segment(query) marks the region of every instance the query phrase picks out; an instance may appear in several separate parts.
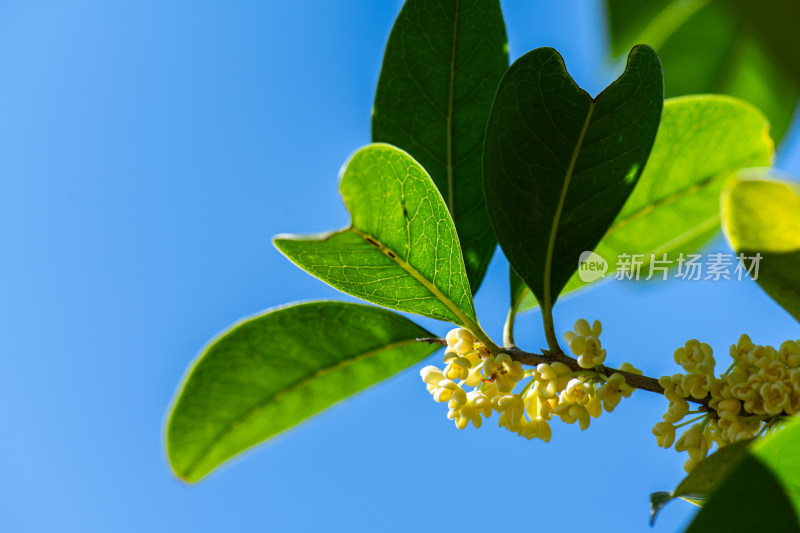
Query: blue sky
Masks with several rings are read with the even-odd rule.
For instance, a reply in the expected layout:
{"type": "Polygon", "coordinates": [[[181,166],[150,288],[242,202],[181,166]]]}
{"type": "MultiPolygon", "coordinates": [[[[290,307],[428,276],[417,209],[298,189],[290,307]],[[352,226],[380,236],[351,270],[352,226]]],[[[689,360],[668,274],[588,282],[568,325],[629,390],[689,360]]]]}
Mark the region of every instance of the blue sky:
{"type": "MultiPolygon", "coordinates": [[[[650,429],[666,407],[662,397],[639,391],[585,432],[555,422],[552,442],[526,441],[489,425],[459,432],[430,399],[414,369],[353,398],[255,450],[196,486],[186,486],[171,475],[163,451],[163,417],[185,368],[208,339],[239,318],[288,301],[345,297],[291,265],[269,244],[272,234],[314,232],[346,225],[348,218],[337,192],[337,173],[350,152],[369,142],[369,119],[383,48],[401,1],[105,2],[0,2],[0,246],[0,415],[5,427],[0,443],[0,530],[9,532],[278,531],[429,531],[449,525],[467,528],[591,528],[595,531],[647,531],[648,493],[672,488],[681,477],[682,456],[656,447],[650,429]]],[[[723,353],[742,331],[764,344],[800,337],[797,324],[750,282],[607,284],[558,304],[557,326],[562,332],[579,317],[602,318],[610,363],[631,361],[651,376],[675,372],[671,351],[690,337],[701,338],[723,353]]],[[[614,76],[605,65],[606,45],[600,1],[535,2],[503,1],[512,58],[540,45],[557,47],[577,81],[595,94],[614,76]]],[[[498,339],[508,303],[505,261],[497,256],[476,301],[483,328],[498,339]]],[[[537,313],[520,318],[517,343],[532,348],[545,345],[537,313]]],[[[679,501],[666,508],[654,531],[674,531],[691,516],[692,506],[679,501]]],[[[796,127],[778,162],[782,169],[800,177],[800,133],[796,127]]],[[[438,334],[447,330],[445,324],[419,320],[438,334]]]]}

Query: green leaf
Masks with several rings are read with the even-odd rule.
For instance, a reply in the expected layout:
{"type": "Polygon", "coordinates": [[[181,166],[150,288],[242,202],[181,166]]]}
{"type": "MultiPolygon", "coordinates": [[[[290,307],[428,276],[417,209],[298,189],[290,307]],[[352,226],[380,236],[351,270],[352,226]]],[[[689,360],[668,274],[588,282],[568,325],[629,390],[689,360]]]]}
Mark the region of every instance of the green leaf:
{"type": "Polygon", "coordinates": [[[726,4],[732,9],[743,26],[743,30],[749,33],[763,45],[768,56],[773,60],[783,75],[791,80],[795,85],[800,86],[800,64],[797,60],[797,25],[800,20],[800,3],[795,0],[773,0],[767,5],[760,5],[749,0],[729,0],[726,4]]]}
{"type": "Polygon", "coordinates": [[[423,168],[405,152],[386,144],[372,144],[356,152],[346,165],[340,185],[341,194],[352,218],[350,228],[318,236],[277,236],[274,241],[277,248],[302,269],[343,292],[386,307],[455,323],[478,333],[477,321],[456,232],[442,197],[423,168]]]}
{"type": "Polygon", "coordinates": [[[607,0],[612,48],[614,55],[621,54],[635,44],[646,43],[657,49],[664,67],[666,97],[700,93],[722,93],[746,100],[764,112],[771,124],[773,136],[779,141],[788,129],[800,92],[800,64],[796,60],[795,40],[798,4],[793,0],[782,0],[768,7],[748,0],[655,0],[644,2],[633,0],[607,0]]]}
{"type": "Polygon", "coordinates": [[[221,334],[206,347],[193,365],[178,393],[167,424],[166,439],[168,458],[176,474],[187,482],[197,481],[231,457],[291,427],[347,397],[387,378],[430,355],[439,347],[414,341],[419,337],[429,337],[429,333],[400,315],[370,306],[338,302],[309,302],[271,310],[240,322],[221,334]]]}
{"type": "MultiPolygon", "coordinates": [[[[705,95],[674,98],[666,100],[654,146],[639,182],[616,219],[594,251],[609,263],[607,278],[618,269],[617,257],[621,254],[642,254],[642,276],[648,276],[651,254],[660,259],[666,252],[674,267],[679,253],[689,254],[695,252],[719,231],[719,195],[727,178],[742,168],[768,166],[774,150],[766,119],[757,109],[740,100],[724,96],[705,95]]],[[[576,272],[565,287],[564,293],[586,286],[576,272]]],[[[536,305],[533,296],[526,296],[520,306],[520,312],[536,305]]]]}
{"type": "MultiPolygon", "coordinates": [[[[769,295],[796,319],[800,322],[800,186],[793,183],[761,179],[734,179],[722,195],[722,214],[725,231],[732,247],[747,258],[759,255],[757,278],[754,271],[752,276],[769,295]]],[[[745,261],[745,267],[749,267],[752,261],[745,261]]]]}
{"type": "Polygon", "coordinates": [[[769,469],[779,480],[785,494],[791,502],[796,514],[796,519],[800,514],[800,453],[800,418],[795,417],[784,428],[764,439],[757,441],[753,448],[753,453],[758,460],[769,469]]]}
{"type": "Polygon", "coordinates": [[[481,150],[486,123],[497,84],[509,65],[504,21],[498,0],[407,0],[398,16],[388,40],[377,88],[372,119],[372,141],[391,144],[405,150],[427,170],[446,202],[459,235],[468,276],[473,294],[478,290],[497,244],[487,214],[482,188],[481,150]]]}
{"type": "Polygon", "coordinates": [[[509,281],[511,300],[511,307],[516,314],[520,305],[524,300],[527,294],[530,294],[530,291],[518,274],[514,271],[513,267],[509,267],[509,281]]]}
{"type": "Polygon", "coordinates": [[[541,48],[525,54],[511,66],[498,87],[487,129],[484,151],[484,187],[491,220],[500,245],[513,267],[544,307],[550,308],[577,267],[580,252],[594,249],[623,206],[643,170],[655,138],[663,103],[663,82],[658,57],[648,46],[638,46],[632,50],[624,74],[594,100],[574,82],[567,72],[561,57],[554,49],[541,48]]]}
{"type": "Polygon", "coordinates": [[[676,498],[681,498],[698,505],[707,500],[710,495],[722,481],[748,454],[748,447],[753,440],[747,440],[734,443],[717,451],[699,463],[691,473],[671,492],[658,492],[651,494],[651,514],[650,525],[654,524],[658,512],[669,502],[676,498]]]}
{"type": "Polygon", "coordinates": [[[717,531],[729,533],[750,533],[754,531],[763,531],[787,533],[800,531],[792,504],[787,497],[779,480],[773,472],[754,457],[748,456],[743,459],[740,464],[705,504],[687,529],[687,533],[707,533],[711,531],[717,531]]]}
{"type": "Polygon", "coordinates": [[[734,533],[760,530],[790,532],[800,531],[798,516],[800,512],[800,456],[797,452],[800,447],[800,425],[796,419],[785,428],[768,437],[755,441],[750,447],[748,456],[742,459],[723,480],[688,528],[688,533],[704,533],[708,531],[724,531],[734,533]]]}

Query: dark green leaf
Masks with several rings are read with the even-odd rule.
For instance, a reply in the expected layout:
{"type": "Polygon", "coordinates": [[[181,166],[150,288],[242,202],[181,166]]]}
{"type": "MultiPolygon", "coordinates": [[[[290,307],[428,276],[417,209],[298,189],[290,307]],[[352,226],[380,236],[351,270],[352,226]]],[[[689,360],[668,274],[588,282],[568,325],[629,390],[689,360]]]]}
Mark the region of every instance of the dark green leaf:
{"type": "Polygon", "coordinates": [[[769,468],[780,481],[783,491],[792,503],[797,516],[800,516],[800,452],[800,418],[796,417],[789,422],[787,426],[766,438],[755,443],[752,452],[762,464],[769,468]]]}
{"type": "Polygon", "coordinates": [[[515,270],[531,289],[543,306],[551,307],[578,265],[578,258],[583,251],[594,249],[623,206],[643,170],[655,138],[663,104],[663,82],[658,57],[648,46],[640,46],[632,49],[625,73],[594,100],[574,82],[567,72],[561,57],[554,49],[541,48],[524,55],[513,64],[500,83],[489,120],[484,149],[484,185],[490,217],[501,247],[515,270]]]}
{"type": "Polygon", "coordinates": [[[763,45],[768,56],[773,60],[783,76],[789,78],[796,86],[800,86],[800,65],[797,54],[798,50],[797,31],[800,20],[800,3],[796,0],[772,0],[767,4],[761,4],[747,0],[728,0],[726,5],[730,7],[742,24],[744,31],[748,32],[763,45]]]}
{"type": "Polygon", "coordinates": [[[771,124],[773,137],[780,140],[788,129],[800,92],[800,62],[796,61],[796,27],[800,5],[794,0],[782,0],[768,6],[748,0],[655,0],[644,2],[633,0],[607,0],[612,48],[616,56],[635,44],[646,43],[657,49],[664,66],[665,90],[668,97],[699,93],[723,93],[746,100],[764,112],[771,124]]]}
{"type": "MultiPolygon", "coordinates": [[[[760,256],[756,281],[769,295],[800,322],[800,186],[792,183],[760,179],[739,179],[731,182],[724,192],[722,199],[722,215],[726,233],[733,248],[748,258],[760,256]]],[[[752,261],[745,260],[743,265],[750,268],[752,261]]]]}
{"type": "MultiPolygon", "coordinates": [[[[594,251],[609,263],[607,278],[618,268],[617,257],[621,254],[642,254],[642,280],[648,275],[651,254],[660,259],[665,252],[676,266],[678,254],[692,254],[719,231],[719,195],[727,178],[741,168],[769,166],[773,152],[773,143],[768,134],[768,123],[759,111],[743,101],[723,96],[706,95],[674,98],[666,100],[657,136],[645,169],[636,187],[618,216],[594,251]]],[[[568,292],[586,285],[577,274],[570,279],[563,292],[568,292]]],[[[527,296],[519,307],[521,311],[537,305],[533,296],[527,296]]]]}
{"type": "Polygon", "coordinates": [[[704,533],[710,531],[741,532],[764,531],[799,532],[798,514],[800,510],[800,453],[800,425],[796,418],[789,426],[771,436],[755,441],[749,448],[749,453],[724,479],[696,517],[687,531],[691,533],[704,533]]]}
{"type": "Polygon", "coordinates": [[[414,341],[418,337],[429,337],[429,333],[400,315],[370,306],[337,302],[311,302],[270,310],[258,316],[246,319],[224,332],[205,348],[189,372],[177,396],[168,421],[166,438],[169,461],[177,475],[188,482],[197,481],[226,460],[321,411],[333,404],[390,376],[430,355],[438,347],[414,341]]]}
{"type": "Polygon", "coordinates": [[[705,533],[718,531],[728,533],[751,533],[755,531],[790,533],[800,531],[792,504],[787,497],[779,480],[771,470],[754,457],[747,456],[705,504],[687,529],[687,533],[705,533]]]}
{"type": "Polygon", "coordinates": [[[352,219],[350,228],[318,236],[278,236],[274,241],[277,248],[298,266],[341,291],[383,306],[451,322],[466,327],[477,334],[479,330],[456,232],[442,197],[422,167],[405,152],[386,144],[374,144],[357,151],[346,165],[339,188],[352,219]]]}
{"type": "Polygon", "coordinates": [[[509,280],[511,300],[511,306],[516,312],[519,306],[530,292],[524,282],[514,270],[512,267],[509,267],[509,280]]]}
{"type": "Polygon", "coordinates": [[[466,269],[473,293],[478,290],[496,246],[496,241],[487,215],[482,188],[481,150],[486,123],[497,84],[508,66],[505,26],[498,0],[407,0],[394,25],[387,44],[375,99],[372,122],[372,142],[385,142],[406,150],[427,170],[446,202],[460,237],[466,269]]]}
{"type": "Polygon", "coordinates": [[[735,443],[719,450],[700,462],[690,474],[671,492],[658,492],[651,494],[651,526],[655,521],[657,513],[670,501],[676,498],[681,498],[698,504],[708,499],[709,496],[729,473],[739,464],[742,459],[748,455],[748,447],[752,441],[748,440],[735,443]]]}

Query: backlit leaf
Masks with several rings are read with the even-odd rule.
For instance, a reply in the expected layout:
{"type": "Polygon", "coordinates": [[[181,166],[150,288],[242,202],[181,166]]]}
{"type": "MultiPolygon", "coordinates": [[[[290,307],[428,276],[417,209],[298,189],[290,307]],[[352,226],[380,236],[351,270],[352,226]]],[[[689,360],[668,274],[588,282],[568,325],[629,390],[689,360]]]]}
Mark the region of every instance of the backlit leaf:
{"type": "Polygon", "coordinates": [[[176,475],[187,481],[197,481],[226,460],[321,411],[333,404],[420,361],[438,348],[414,339],[431,335],[404,317],[375,307],[339,302],[310,302],[274,309],[244,320],[222,333],[205,348],[187,375],[174,403],[167,426],[167,454],[176,475]]]}
{"type": "Polygon", "coordinates": [[[279,236],[274,239],[276,247],[298,266],[341,291],[386,307],[455,323],[477,332],[475,313],[456,232],[443,199],[424,169],[406,153],[390,145],[372,144],[356,152],[346,164],[339,188],[352,219],[349,228],[322,235],[310,236],[279,236]]]}
{"type": "Polygon", "coordinates": [[[765,291],[796,319],[800,322],[800,186],[793,183],[761,179],[742,179],[733,180],[722,196],[722,213],[726,234],[733,248],[747,259],[743,263],[748,269],[754,261],[749,259],[759,254],[757,278],[755,271],[751,274],[765,291]]]}

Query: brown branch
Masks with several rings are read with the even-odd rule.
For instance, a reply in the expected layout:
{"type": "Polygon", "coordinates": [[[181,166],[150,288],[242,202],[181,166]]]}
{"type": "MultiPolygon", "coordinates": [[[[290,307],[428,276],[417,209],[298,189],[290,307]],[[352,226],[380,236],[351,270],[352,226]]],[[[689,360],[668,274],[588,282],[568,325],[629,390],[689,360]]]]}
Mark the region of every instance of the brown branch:
{"type": "Polygon", "coordinates": [[[416,338],[416,341],[421,342],[425,342],[431,344],[440,344],[444,346],[448,345],[445,339],[441,338],[429,337],[425,337],[427,338],[416,338]]]}
{"type": "MultiPolygon", "coordinates": [[[[659,384],[658,379],[608,367],[602,366],[591,369],[587,369],[580,367],[577,360],[562,353],[552,354],[540,354],[527,352],[515,347],[505,348],[505,350],[514,359],[525,365],[535,366],[541,363],[551,363],[557,361],[564,364],[574,371],[591,371],[599,373],[608,377],[615,373],[619,373],[624,377],[627,384],[635,388],[645,390],[664,395],[664,388],[659,384]]],[[[704,403],[700,400],[696,400],[697,403],[704,403]]]]}

